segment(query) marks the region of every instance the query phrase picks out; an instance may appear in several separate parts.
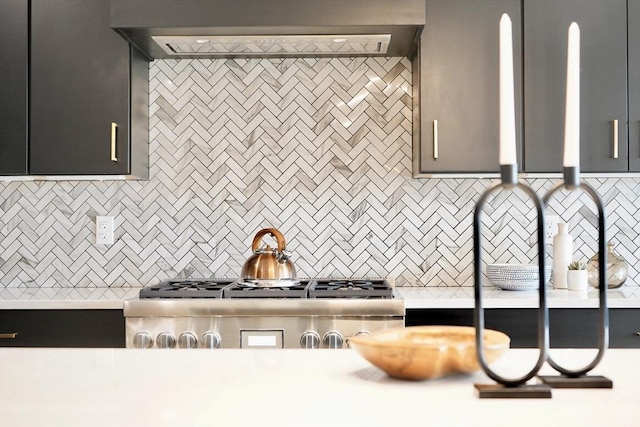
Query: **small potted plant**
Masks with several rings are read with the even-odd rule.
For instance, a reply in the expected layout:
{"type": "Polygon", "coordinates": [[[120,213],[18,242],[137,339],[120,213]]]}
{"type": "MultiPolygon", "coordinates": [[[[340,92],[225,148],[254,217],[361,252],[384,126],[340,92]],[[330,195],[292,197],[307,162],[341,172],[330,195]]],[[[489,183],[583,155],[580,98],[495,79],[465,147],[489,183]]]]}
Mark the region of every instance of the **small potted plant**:
{"type": "Polygon", "coordinates": [[[588,285],[588,277],[587,266],[586,262],[580,261],[573,261],[568,265],[567,280],[567,285],[569,290],[579,291],[583,291],[587,289],[588,285]]]}

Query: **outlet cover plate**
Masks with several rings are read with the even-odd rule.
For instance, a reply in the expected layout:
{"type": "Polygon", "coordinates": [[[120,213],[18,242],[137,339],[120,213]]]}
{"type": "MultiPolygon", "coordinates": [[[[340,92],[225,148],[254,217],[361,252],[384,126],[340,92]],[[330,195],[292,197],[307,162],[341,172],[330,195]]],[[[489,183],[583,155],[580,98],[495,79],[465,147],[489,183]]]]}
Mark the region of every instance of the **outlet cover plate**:
{"type": "Polygon", "coordinates": [[[96,244],[106,244],[106,245],[114,243],[114,216],[96,216],[96,244]]]}
{"type": "Polygon", "coordinates": [[[546,215],[545,220],[545,238],[547,243],[552,243],[553,237],[557,234],[558,230],[558,224],[560,221],[559,215],[546,215]]]}

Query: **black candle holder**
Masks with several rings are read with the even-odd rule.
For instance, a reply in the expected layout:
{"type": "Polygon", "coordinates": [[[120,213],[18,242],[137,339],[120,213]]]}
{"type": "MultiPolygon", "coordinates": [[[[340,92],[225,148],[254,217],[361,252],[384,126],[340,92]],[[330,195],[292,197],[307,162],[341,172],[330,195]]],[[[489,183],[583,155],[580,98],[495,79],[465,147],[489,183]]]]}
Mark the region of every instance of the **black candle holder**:
{"type": "Polygon", "coordinates": [[[607,264],[606,235],[606,218],[602,201],[596,191],[588,184],[580,181],[578,167],[564,167],[563,172],[564,182],[560,182],[550,189],[544,197],[543,201],[546,207],[553,195],[562,189],[566,189],[571,191],[580,189],[587,193],[594,201],[598,210],[598,222],[599,274],[599,309],[598,352],[592,361],[586,366],[580,369],[571,370],[563,367],[554,361],[549,353],[547,359],[548,363],[562,376],[538,376],[542,381],[554,388],[613,388],[612,380],[602,376],[586,376],[601,360],[608,345],[609,331],[609,324],[607,300],[606,268],[607,264]]]}
{"type": "Polygon", "coordinates": [[[474,212],[474,249],[475,301],[474,320],[476,332],[476,352],[479,363],[484,372],[499,384],[474,384],[480,398],[551,398],[551,388],[545,384],[525,384],[535,376],[546,360],[548,351],[549,336],[549,325],[545,278],[545,239],[544,232],[545,218],[543,204],[534,191],[528,186],[517,181],[517,165],[513,165],[501,165],[501,182],[494,185],[486,190],[479,199],[474,212]],[[534,202],[537,212],[538,256],[539,276],[539,303],[537,323],[537,332],[539,356],[536,364],[529,372],[518,378],[505,378],[497,374],[489,367],[484,354],[483,334],[484,330],[484,311],[482,303],[482,275],[481,271],[482,251],[481,216],[484,205],[491,194],[499,190],[519,188],[534,202]]]}

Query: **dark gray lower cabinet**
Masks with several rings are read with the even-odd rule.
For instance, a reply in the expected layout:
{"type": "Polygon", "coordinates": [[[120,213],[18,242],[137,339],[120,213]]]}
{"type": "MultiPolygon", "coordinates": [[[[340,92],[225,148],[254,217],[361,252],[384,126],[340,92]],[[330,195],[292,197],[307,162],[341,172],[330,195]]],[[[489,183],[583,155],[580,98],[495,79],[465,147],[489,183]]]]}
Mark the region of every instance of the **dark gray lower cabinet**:
{"type": "Polygon", "coordinates": [[[27,173],[27,145],[28,113],[27,109],[28,91],[28,0],[0,0],[0,175],[22,175],[27,173]]]}
{"type": "Polygon", "coordinates": [[[132,174],[145,177],[148,160],[146,153],[148,102],[148,61],[131,49],[127,42],[109,27],[110,12],[109,1],[101,0],[31,0],[31,72],[29,173],[33,175],[55,175],[132,174]]]}
{"type": "MultiPolygon", "coordinates": [[[[550,332],[550,347],[555,348],[597,348],[598,342],[598,310],[587,308],[555,308],[549,310],[550,332]]],[[[499,330],[510,336],[512,348],[537,348],[537,309],[517,309],[501,308],[499,309],[485,309],[485,328],[499,330]]],[[[632,308],[609,309],[610,329],[609,348],[640,348],[640,309],[632,308]]],[[[408,309],[405,322],[406,326],[423,325],[450,325],[473,326],[473,309],[408,309]]]]}
{"type": "Polygon", "coordinates": [[[581,150],[580,167],[584,172],[620,172],[629,170],[629,153],[627,119],[627,0],[524,0],[524,108],[525,138],[524,171],[529,172],[561,172],[563,162],[564,118],[568,28],[572,22],[578,23],[580,30],[580,46],[581,84],[580,105],[581,124],[580,129],[581,150]],[[614,135],[614,121],[617,121],[617,133],[614,135]]]}
{"type": "Polygon", "coordinates": [[[125,348],[125,325],[123,311],[116,309],[80,309],[78,310],[0,310],[0,337],[0,347],[84,347],[107,348],[125,348]]]}

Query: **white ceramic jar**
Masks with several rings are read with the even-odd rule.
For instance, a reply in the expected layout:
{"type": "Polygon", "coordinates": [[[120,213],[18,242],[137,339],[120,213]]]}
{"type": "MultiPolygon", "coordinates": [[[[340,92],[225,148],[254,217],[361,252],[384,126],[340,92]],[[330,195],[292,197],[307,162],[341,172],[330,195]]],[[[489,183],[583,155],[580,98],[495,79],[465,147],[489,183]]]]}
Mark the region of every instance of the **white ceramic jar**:
{"type": "Polygon", "coordinates": [[[567,278],[568,266],[572,259],[573,249],[573,238],[567,231],[567,223],[558,223],[558,232],[553,239],[553,287],[556,289],[567,289],[567,278]]]}

